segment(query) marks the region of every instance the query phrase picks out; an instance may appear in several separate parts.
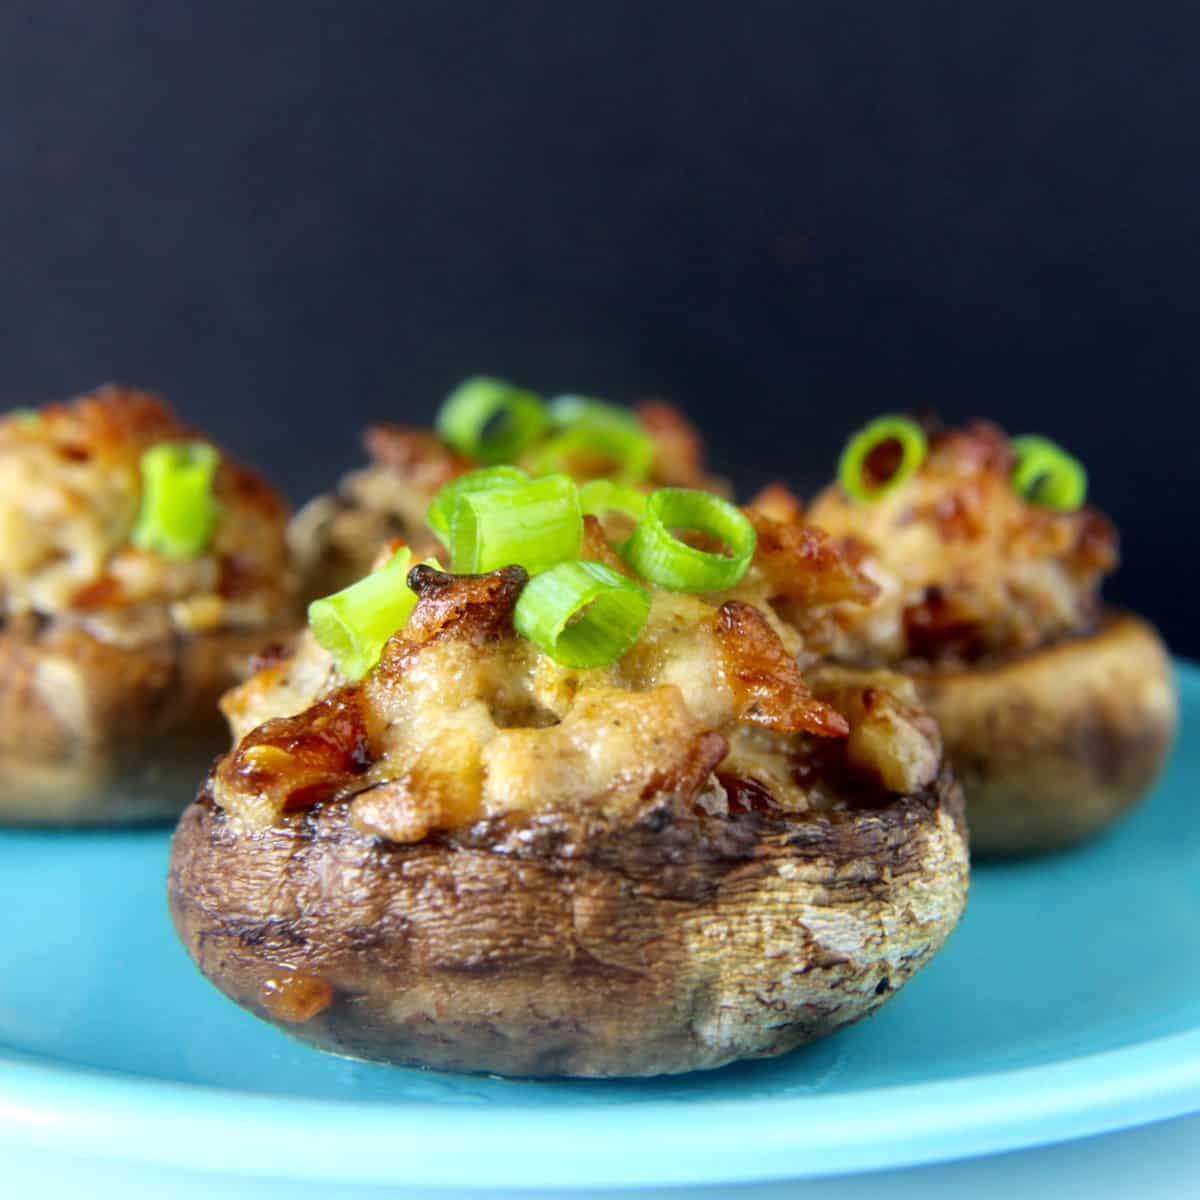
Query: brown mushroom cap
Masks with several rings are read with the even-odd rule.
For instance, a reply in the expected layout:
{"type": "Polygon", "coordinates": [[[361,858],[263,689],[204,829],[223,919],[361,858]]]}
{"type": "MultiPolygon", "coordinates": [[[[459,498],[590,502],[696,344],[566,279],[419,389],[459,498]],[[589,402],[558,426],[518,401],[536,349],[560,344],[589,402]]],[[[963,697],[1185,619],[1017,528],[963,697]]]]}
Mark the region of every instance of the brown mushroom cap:
{"type": "Polygon", "coordinates": [[[974,855],[1010,855],[1063,848],[1098,833],[1148,793],[1165,763],[1177,730],[1177,699],[1168,652],[1154,628],[1137,616],[1113,613],[1092,634],[1070,638],[992,665],[978,663],[960,668],[941,666],[911,672],[926,707],[941,725],[944,747],[965,792],[974,855]]]}
{"type": "Polygon", "coordinates": [[[295,622],[294,581],[286,550],[287,507],[262,478],[222,453],[212,487],[221,510],[208,546],[194,558],[172,558],[134,545],[132,535],[142,497],[140,462],[145,451],[164,442],[205,440],[153,395],[111,385],[66,404],[46,406],[36,415],[0,417],[0,785],[0,821],[39,824],[94,824],[176,817],[194,792],[195,780],[229,742],[216,705],[221,694],[245,674],[252,654],[295,622]]]}
{"type": "MultiPolygon", "coordinates": [[[[967,855],[959,792],[942,769],[941,741],[908,680],[885,673],[828,672],[810,688],[769,607],[754,602],[766,584],[757,565],[733,591],[706,597],[654,589],[639,641],[614,663],[585,670],[565,667],[515,631],[512,615],[528,577],[518,565],[479,575],[450,575],[422,564],[407,575],[417,606],[363,678],[348,682],[313,637],[300,638],[295,655],[257,674],[226,706],[242,736],[181,821],[172,849],[169,897],[178,932],[203,972],[236,1001],[326,1050],[390,1062],[523,1075],[645,1075],[686,1071],[785,1051],[872,1011],[937,949],[957,920],[966,897],[967,855]]],[[[844,586],[836,554],[796,555],[790,573],[807,576],[814,603],[844,586]]]]}
{"type": "Polygon", "coordinates": [[[957,922],[965,901],[969,867],[959,789],[944,772],[929,790],[869,809],[795,816],[776,811],[713,816],[674,795],[657,796],[632,821],[582,811],[515,814],[405,846],[367,838],[354,829],[346,801],[332,802],[259,831],[238,830],[206,790],[185,814],[172,845],[168,900],[177,930],[201,970],[236,1002],[324,1050],[372,1060],[515,1075],[651,1075],[717,1067],[739,1058],[778,1055],[869,1014],[929,959],[957,922]]]}
{"type": "Polygon", "coordinates": [[[218,633],[139,646],[120,646],[68,625],[52,624],[28,636],[0,632],[0,822],[33,825],[90,825],[174,819],[188,803],[197,779],[228,744],[228,735],[216,703],[232,682],[245,675],[249,662],[261,648],[262,633],[218,633]]]}

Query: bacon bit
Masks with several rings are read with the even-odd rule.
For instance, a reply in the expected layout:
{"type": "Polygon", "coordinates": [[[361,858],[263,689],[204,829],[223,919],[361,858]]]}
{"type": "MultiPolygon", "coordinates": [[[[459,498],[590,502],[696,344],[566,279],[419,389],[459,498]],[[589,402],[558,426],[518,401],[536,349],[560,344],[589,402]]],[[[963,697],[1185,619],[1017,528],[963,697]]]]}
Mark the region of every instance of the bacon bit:
{"type": "Polygon", "coordinates": [[[274,1018],[290,1024],[302,1024],[314,1018],[327,1008],[333,1000],[333,986],[326,980],[310,973],[288,969],[286,974],[266,979],[261,986],[262,1004],[274,1018]]]}
{"type": "Polygon", "coordinates": [[[691,487],[702,486],[705,481],[704,465],[705,449],[701,436],[679,409],[665,401],[649,399],[637,403],[634,410],[639,420],[655,443],[656,451],[653,472],[655,479],[666,485],[691,487]]]}
{"type": "Polygon", "coordinates": [[[982,492],[977,479],[972,479],[939,497],[932,506],[930,514],[944,540],[977,540],[986,534],[987,527],[984,513],[982,492]]]}
{"type": "Polygon", "coordinates": [[[851,534],[837,540],[837,544],[844,558],[853,566],[857,568],[871,556],[872,548],[869,542],[858,536],[851,534]]]}
{"type": "Polygon", "coordinates": [[[902,621],[909,654],[922,658],[959,658],[970,660],[979,656],[986,649],[979,614],[963,609],[961,597],[956,597],[939,586],[933,585],[925,588],[922,599],[905,607],[902,613],[902,621]]]}
{"type": "Polygon", "coordinates": [[[253,817],[263,807],[274,813],[304,809],[329,798],[366,770],[370,762],[367,734],[357,688],[343,688],[297,715],[269,720],[247,735],[239,747],[219,764],[217,774],[226,795],[253,817]],[[249,802],[242,807],[236,803],[239,798],[249,802]]]}
{"type": "Polygon", "coordinates": [[[289,657],[292,652],[291,648],[282,641],[274,641],[262,647],[249,658],[247,666],[247,675],[252,676],[268,667],[274,666],[282,662],[289,657]]]}
{"type": "Polygon", "coordinates": [[[77,590],[70,598],[70,607],[82,612],[93,612],[120,608],[128,602],[122,583],[112,575],[106,574],[77,590]]]}
{"type": "Polygon", "coordinates": [[[933,435],[930,440],[931,454],[953,460],[960,471],[970,474],[982,471],[995,471],[1008,475],[1016,463],[1007,435],[995,424],[982,420],[976,420],[964,428],[941,431],[933,435]]]}
{"type": "Polygon", "coordinates": [[[418,595],[418,602],[406,626],[385,648],[381,666],[386,667],[390,658],[447,636],[479,645],[493,642],[512,632],[511,617],[518,597],[529,576],[522,567],[514,565],[481,575],[452,575],[421,563],[408,573],[408,586],[418,595]]]}
{"type": "Polygon", "coordinates": [[[1119,558],[1119,538],[1116,529],[1105,516],[1093,509],[1083,509],[1075,515],[1077,522],[1076,537],[1073,553],[1074,560],[1085,570],[1107,572],[1116,568],[1119,558]]]}
{"type": "Polygon", "coordinates": [[[612,546],[605,535],[602,523],[596,515],[588,514],[583,517],[584,532],[580,556],[583,560],[601,563],[629,577],[635,577],[632,571],[612,546]]]}
{"type": "Polygon", "coordinates": [[[829,535],[814,527],[782,522],[751,507],[744,510],[754,526],[758,538],[754,562],[760,566],[776,596],[808,608],[843,600],[866,604],[877,596],[879,587],[857,569],[829,535]]]}
{"type": "Polygon", "coordinates": [[[718,771],[715,776],[726,792],[729,811],[730,815],[749,812],[769,812],[776,808],[771,792],[760,781],[749,777],[718,771]]]}
{"type": "Polygon", "coordinates": [[[760,490],[751,501],[749,507],[781,523],[800,525],[803,521],[804,507],[802,502],[788,486],[780,481],[774,481],[760,490]]]}
{"type": "Polygon", "coordinates": [[[437,488],[471,469],[474,464],[468,459],[454,452],[429,431],[387,423],[381,423],[368,427],[363,438],[365,450],[374,462],[405,474],[420,471],[429,487],[437,488]]]}
{"type": "Polygon", "coordinates": [[[658,794],[670,794],[689,799],[694,797],[702,788],[720,762],[726,757],[729,751],[728,741],[720,732],[709,730],[698,735],[687,748],[682,759],[675,761],[668,770],[653,777],[642,790],[643,799],[658,794]]]}
{"type": "Polygon", "coordinates": [[[848,723],[834,708],[814,698],[796,663],[759,610],[740,601],[728,601],[720,607],[715,621],[716,633],[726,675],[739,709],[738,720],[783,733],[807,732],[825,737],[842,737],[849,732],[848,723]]]}

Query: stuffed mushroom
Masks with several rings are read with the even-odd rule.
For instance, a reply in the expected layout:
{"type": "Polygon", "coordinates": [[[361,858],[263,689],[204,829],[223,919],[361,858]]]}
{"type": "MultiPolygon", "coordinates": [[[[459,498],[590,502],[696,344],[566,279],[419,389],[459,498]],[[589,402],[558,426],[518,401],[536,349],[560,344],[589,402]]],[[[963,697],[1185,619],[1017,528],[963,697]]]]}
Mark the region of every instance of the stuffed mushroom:
{"type": "MultiPolygon", "coordinates": [[[[619,558],[596,519],[563,502],[579,536],[570,556],[538,570],[471,560],[483,573],[447,573],[396,548],[376,572],[345,591],[290,655],[266,666],[224,702],[239,744],[217,765],[178,827],[171,852],[168,899],[178,932],[200,969],[234,1000],[319,1048],[363,1059],[513,1075],[630,1076],[682,1072],[786,1051],[873,1012],[936,952],[961,915],[969,876],[960,793],[943,761],[939,733],[902,676],[837,668],[801,670],[802,635],[770,606],[783,568],[777,556],[769,582],[747,516],[714,497],[668,488],[670,524],[700,530],[693,541],[738,543],[704,551],[665,532],[654,555],[627,547],[619,558]]],[[[817,533],[825,555],[792,555],[793,593],[819,607],[843,596],[854,570],[817,533]]],[[[531,562],[545,546],[545,520],[531,539],[510,525],[506,551],[531,562]]],[[[545,481],[516,487],[506,511],[520,508],[545,481]]]]}
{"type": "Polygon", "coordinates": [[[561,469],[580,481],[613,476],[624,486],[648,484],[690,487],[728,494],[726,481],[706,472],[704,445],[698,433],[677,408],[660,400],[646,400],[631,409],[584,397],[562,396],[546,403],[533,393],[490,377],[474,377],[461,384],[444,403],[433,431],[383,422],[367,428],[363,440],[369,464],[344,475],[334,492],[315,497],[298,512],[291,526],[291,545],[302,572],[304,594],[312,599],[352,583],[369,569],[378,545],[398,536],[420,551],[436,548],[424,517],[434,494],[448,482],[476,469],[508,462],[538,474],[561,469]]]}
{"type": "Polygon", "coordinates": [[[287,511],[271,487],[176,418],[158,397],[108,386],[68,403],[9,413],[0,426],[0,820],[28,823],[103,823],[175,817],[184,806],[197,777],[228,742],[216,701],[246,673],[250,655],[294,618],[294,587],[286,540],[287,511]]]}
{"type": "MultiPolygon", "coordinates": [[[[904,417],[877,420],[849,442],[837,482],[817,497],[806,516],[832,534],[876,587],[877,597],[866,606],[843,606],[827,627],[826,650],[840,661],[900,669],[912,679],[941,727],[948,755],[964,788],[974,853],[1006,855],[1062,848],[1103,830],[1147,793],[1164,764],[1176,730],[1177,706],[1169,656],[1154,627],[1138,616],[1105,608],[1100,597],[1101,580],[1118,564],[1117,533],[1106,518],[1084,505],[1087,477],[1081,464],[1044,437],[1011,438],[986,421],[958,430],[928,430],[904,417]]],[[[779,504],[778,492],[764,503],[779,504]]]]}

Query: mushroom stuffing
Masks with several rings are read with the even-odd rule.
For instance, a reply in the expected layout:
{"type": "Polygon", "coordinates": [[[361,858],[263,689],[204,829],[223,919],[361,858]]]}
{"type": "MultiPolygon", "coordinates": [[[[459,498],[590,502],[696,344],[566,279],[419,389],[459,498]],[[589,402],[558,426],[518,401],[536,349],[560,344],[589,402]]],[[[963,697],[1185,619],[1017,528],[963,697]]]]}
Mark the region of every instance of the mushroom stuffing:
{"type": "Polygon", "coordinates": [[[625,1076],[680,1072],[782,1053],[871,1013],[937,952],[964,907],[969,867],[960,793],[943,759],[940,735],[908,679],[885,670],[824,665],[808,639],[869,583],[825,536],[687,488],[590,492],[562,474],[532,479],[513,467],[459,474],[434,496],[429,518],[445,550],[419,563],[409,547],[393,541],[364,579],[312,605],[309,631],[223,701],[238,744],[217,764],[178,827],[172,847],[168,897],[178,933],[200,969],[235,1001],[320,1048],[358,1058],[511,1075],[625,1076]]]}
{"type": "Polygon", "coordinates": [[[108,386],[69,403],[10,413],[0,421],[0,614],[0,820],[42,824],[134,821],[178,815],[212,757],[228,743],[216,706],[219,695],[245,675],[251,654],[294,620],[295,592],[286,541],[287,509],[264,480],[177,419],[157,396],[108,386]]]}
{"type": "Polygon", "coordinates": [[[828,651],[842,663],[886,666],[909,675],[942,730],[948,755],[965,790],[974,853],[1015,854],[1061,848],[1103,830],[1147,794],[1166,761],[1177,726],[1177,703],[1169,656],[1155,629],[1140,617],[1103,606],[1100,583],[1117,565],[1117,534],[1105,516],[1086,506],[1087,476],[1082,464],[1044,436],[1011,437],[986,421],[955,430],[928,430],[903,416],[882,417],[852,438],[842,458],[839,480],[816,498],[807,516],[830,533],[876,587],[875,599],[863,606],[844,605],[829,626],[828,651]]]}

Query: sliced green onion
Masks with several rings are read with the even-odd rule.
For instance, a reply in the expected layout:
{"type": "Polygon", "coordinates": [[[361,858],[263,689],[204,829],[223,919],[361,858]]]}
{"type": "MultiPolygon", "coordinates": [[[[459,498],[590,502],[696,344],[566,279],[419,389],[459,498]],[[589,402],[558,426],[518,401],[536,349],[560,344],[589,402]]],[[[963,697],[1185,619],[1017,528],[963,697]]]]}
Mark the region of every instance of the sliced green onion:
{"type": "Polygon", "coordinates": [[[916,473],[925,459],[928,449],[925,433],[917,423],[902,415],[885,415],[871,422],[852,436],[847,443],[839,461],[838,478],[843,489],[854,501],[873,502],[899,487],[916,473]],[[896,468],[886,479],[872,483],[864,470],[870,456],[888,443],[898,443],[901,458],[896,468]]]}
{"type": "Polygon", "coordinates": [[[28,407],[19,407],[11,410],[6,414],[7,418],[26,429],[36,427],[40,421],[40,414],[36,409],[28,407]]]}
{"type": "Polygon", "coordinates": [[[644,514],[623,551],[624,556],[639,574],[650,581],[670,590],[701,592],[725,590],[736,585],[746,572],[756,548],[756,533],[749,519],[735,506],[713,495],[692,489],[662,488],[649,495],[644,514]],[[687,544],[672,533],[676,529],[697,531],[716,538],[728,547],[729,555],[707,552],[687,544]]]}
{"type": "Polygon", "coordinates": [[[584,561],[563,561],[546,571],[525,585],[513,614],[514,628],[559,664],[576,669],[596,668],[614,662],[633,646],[645,625],[651,602],[645,589],[604,564],[584,561]]]}
{"type": "Polygon", "coordinates": [[[426,514],[426,522],[443,543],[448,545],[452,518],[460,497],[468,493],[483,492],[513,487],[529,482],[529,475],[515,467],[501,465],[468,472],[451,481],[436,493],[426,514]]]}
{"type": "Polygon", "coordinates": [[[438,415],[436,428],[440,437],[457,451],[486,465],[512,460],[541,435],[547,424],[547,418],[541,398],[533,392],[520,389],[504,381],[487,377],[473,377],[460,384],[445,401],[438,415]]]}
{"type": "Polygon", "coordinates": [[[491,491],[463,493],[457,502],[450,527],[451,568],[457,573],[482,573],[510,564],[521,564],[532,576],[562,561],[579,557],[584,530],[577,489],[573,481],[563,475],[552,475],[518,486],[491,491]]]}
{"type": "Polygon", "coordinates": [[[646,494],[630,486],[607,479],[595,479],[584,484],[578,489],[582,513],[599,516],[611,512],[621,513],[636,522],[644,515],[647,499],[646,494]]]}
{"type": "Polygon", "coordinates": [[[619,423],[640,429],[641,425],[636,416],[628,409],[596,398],[577,395],[559,395],[548,403],[548,413],[552,422],[558,427],[566,428],[585,421],[619,423]]]}
{"type": "Polygon", "coordinates": [[[148,449],[141,455],[142,503],[131,537],[135,545],[173,559],[190,559],[202,554],[209,545],[219,514],[219,508],[213,493],[213,482],[221,457],[215,447],[203,442],[162,442],[148,449]]]}
{"type": "Polygon", "coordinates": [[[538,448],[531,467],[537,475],[559,470],[575,474],[611,474],[624,481],[636,482],[646,478],[654,462],[655,446],[652,438],[633,414],[614,405],[585,397],[562,396],[550,404],[550,418],[562,430],[538,448]]]}
{"type": "Polygon", "coordinates": [[[417,602],[417,596],[406,584],[413,554],[408,547],[402,547],[381,567],[339,592],[312,602],[308,609],[308,623],[318,643],[331,654],[340,673],[351,681],[361,679],[379,660],[384,646],[390,637],[405,625],[417,602]]]}
{"type": "Polygon", "coordinates": [[[1011,477],[1012,487],[1027,500],[1045,507],[1065,511],[1074,511],[1082,506],[1086,498],[1088,483],[1086,470],[1082,463],[1050,439],[1037,435],[1026,435],[1012,439],[1010,444],[1016,457],[1016,462],[1011,477]]]}

